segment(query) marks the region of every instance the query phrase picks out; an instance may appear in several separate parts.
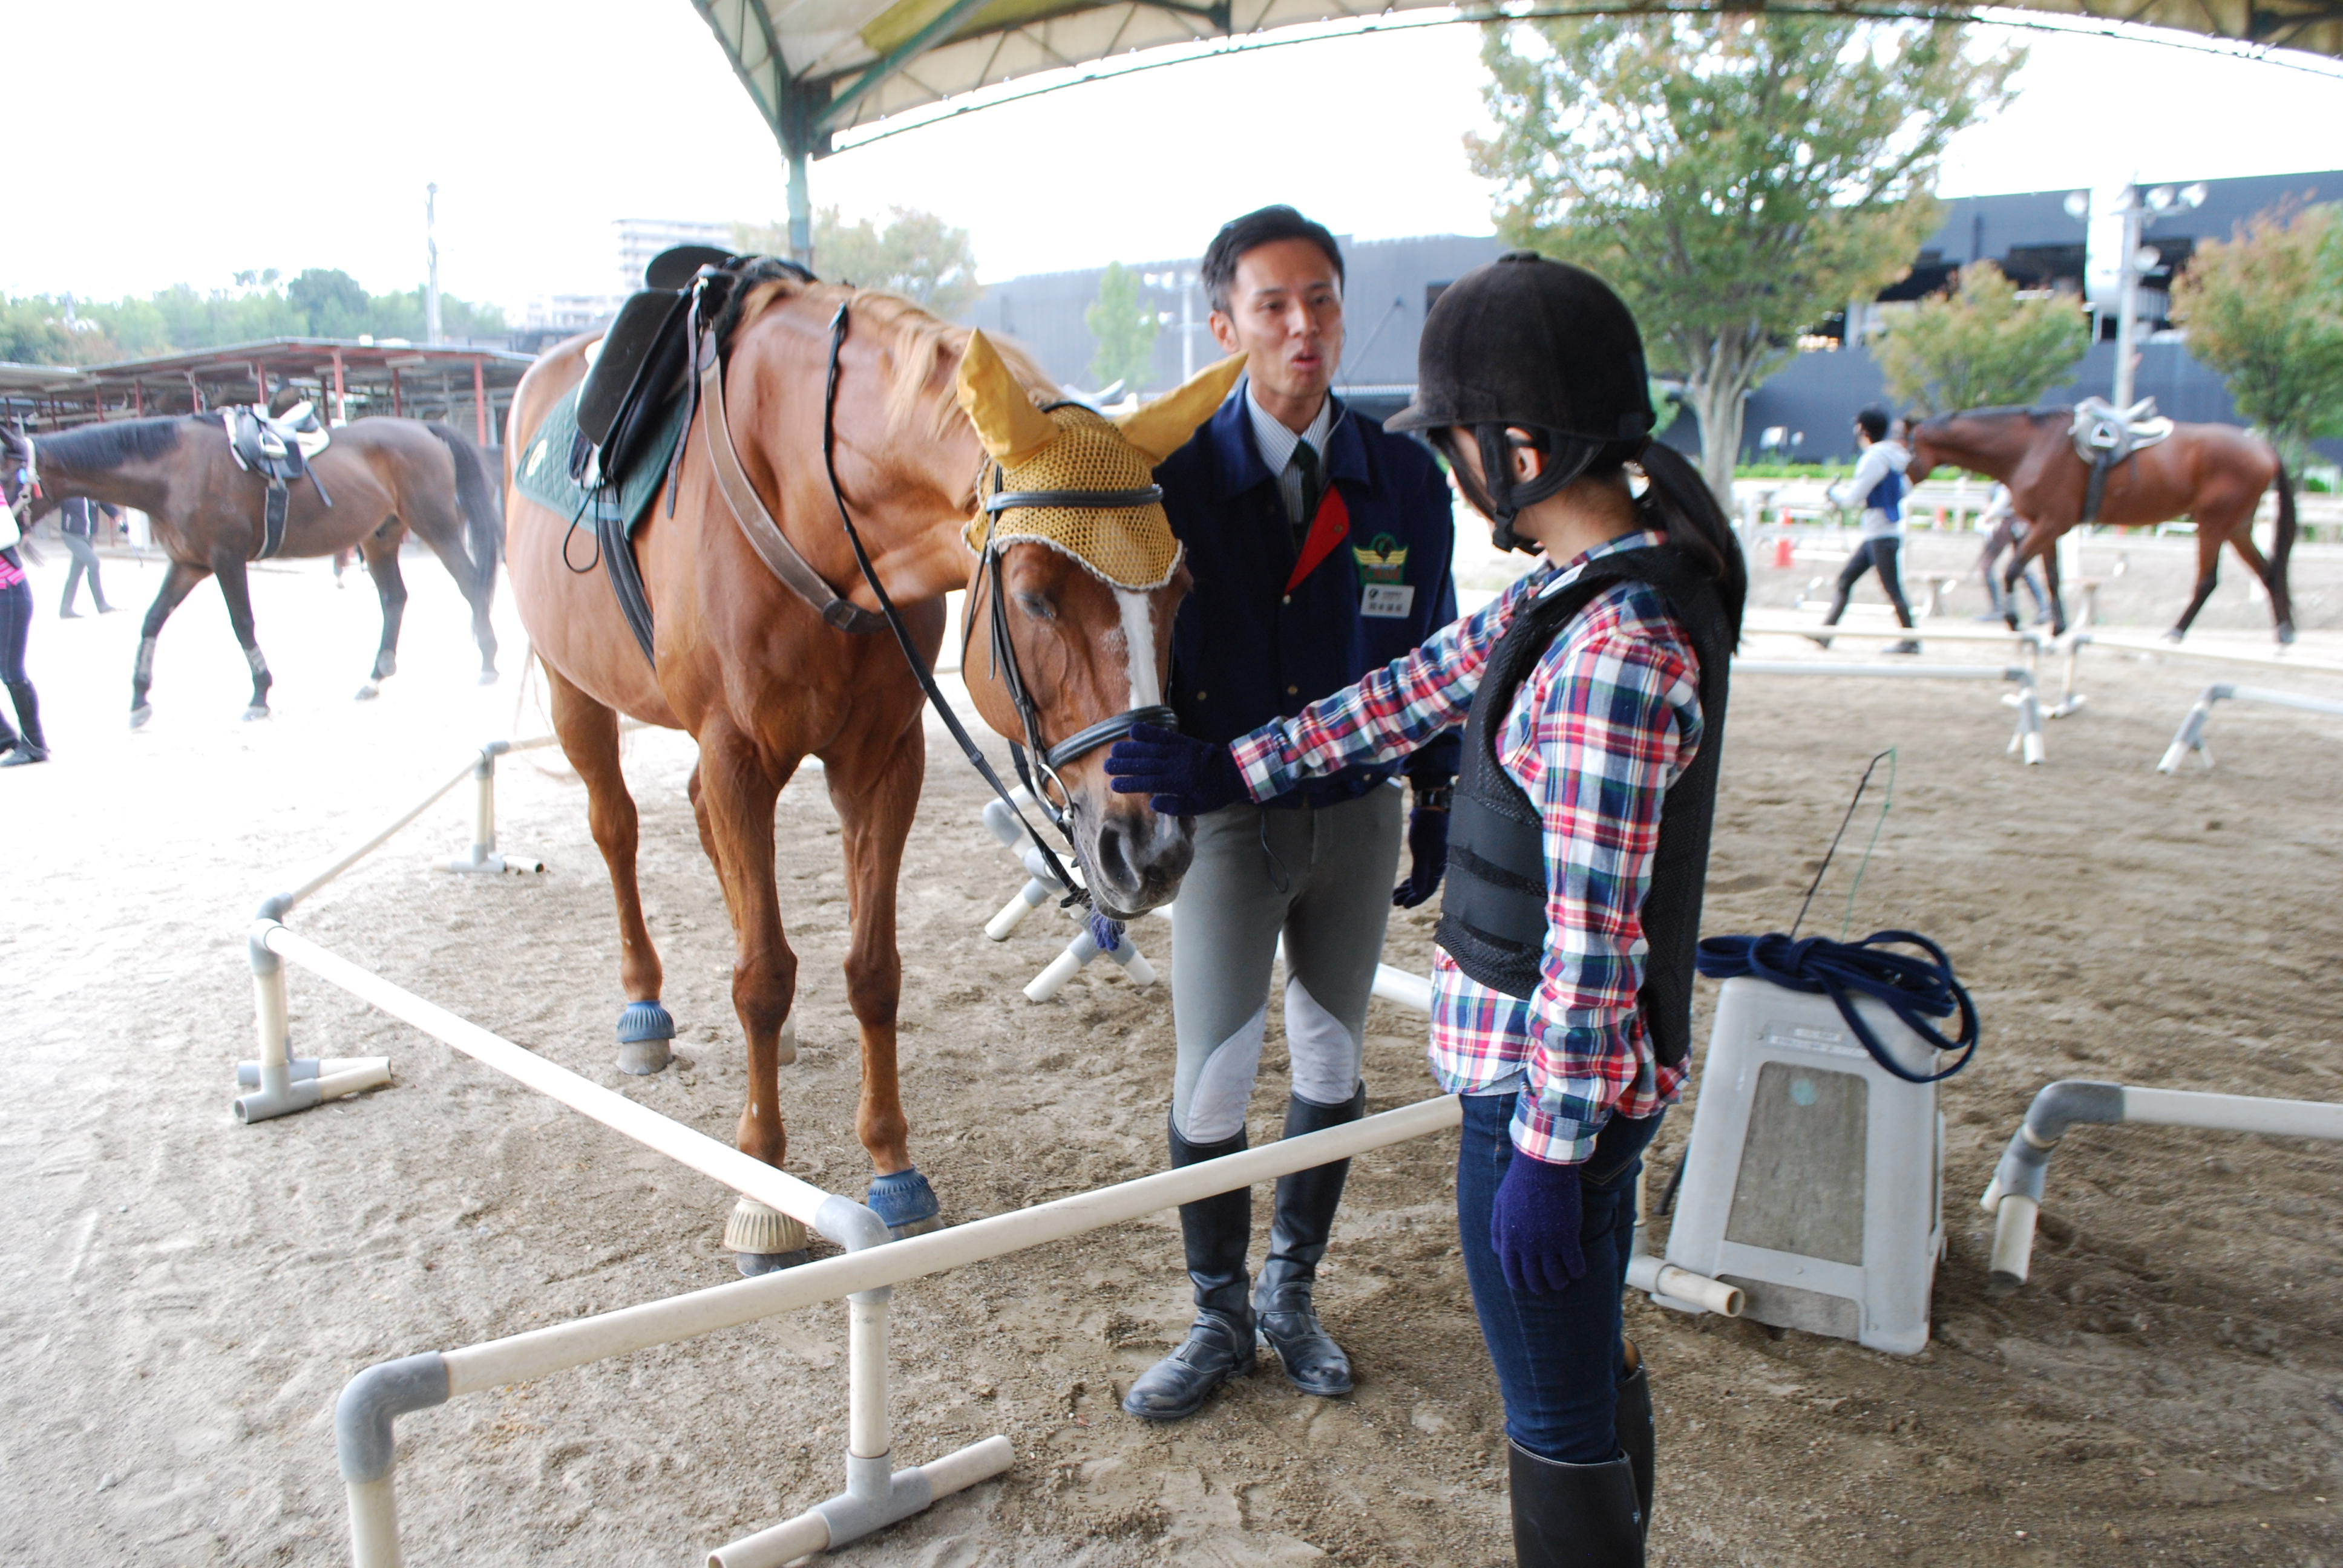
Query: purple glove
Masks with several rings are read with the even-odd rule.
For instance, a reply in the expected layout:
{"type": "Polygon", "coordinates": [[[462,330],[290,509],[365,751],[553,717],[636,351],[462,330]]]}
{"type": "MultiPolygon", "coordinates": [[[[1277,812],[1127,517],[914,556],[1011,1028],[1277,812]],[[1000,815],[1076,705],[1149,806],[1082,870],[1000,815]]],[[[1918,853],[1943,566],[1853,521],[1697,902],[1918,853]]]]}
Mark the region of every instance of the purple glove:
{"type": "Polygon", "coordinates": [[[1446,858],[1450,816],[1448,810],[1417,808],[1411,812],[1406,834],[1411,863],[1407,877],[1393,893],[1393,907],[1413,910],[1430,900],[1440,885],[1446,858]]]}
{"type": "Polygon", "coordinates": [[[1194,817],[1249,799],[1242,776],[1230,748],[1141,722],[1110,749],[1103,765],[1116,793],[1149,795],[1151,809],[1164,816],[1194,817]]]}
{"type": "Polygon", "coordinates": [[[1093,910],[1088,915],[1087,926],[1088,931],[1101,953],[1113,953],[1120,947],[1125,928],[1123,922],[1093,910]]]}
{"type": "Polygon", "coordinates": [[[1495,1197],[1490,1224],[1490,1241],[1511,1289],[1536,1295],[1558,1293],[1587,1271],[1580,1243],[1582,1212],[1579,1167],[1538,1161],[1516,1149],[1495,1197]]]}

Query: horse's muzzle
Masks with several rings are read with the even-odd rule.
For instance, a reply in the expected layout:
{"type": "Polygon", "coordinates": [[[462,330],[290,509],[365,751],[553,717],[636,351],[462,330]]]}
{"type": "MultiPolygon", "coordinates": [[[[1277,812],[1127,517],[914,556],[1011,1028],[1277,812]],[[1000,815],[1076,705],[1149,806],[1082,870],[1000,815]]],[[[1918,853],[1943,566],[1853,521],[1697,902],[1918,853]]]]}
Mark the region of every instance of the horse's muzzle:
{"type": "Polygon", "coordinates": [[[1077,807],[1076,820],[1089,886],[1101,912],[1126,920],[1172,901],[1194,855],[1192,833],[1181,819],[1158,815],[1134,796],[1107,796],[1111,803],[1100,811],[1077,807]]]}

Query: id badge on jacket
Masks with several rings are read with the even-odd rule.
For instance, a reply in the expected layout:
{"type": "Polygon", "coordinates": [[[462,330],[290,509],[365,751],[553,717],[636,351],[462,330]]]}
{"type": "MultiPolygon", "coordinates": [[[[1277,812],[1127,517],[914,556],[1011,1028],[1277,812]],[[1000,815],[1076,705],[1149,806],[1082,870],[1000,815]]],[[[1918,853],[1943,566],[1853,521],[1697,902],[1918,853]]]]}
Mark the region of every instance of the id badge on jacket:
{"type": "Polygon", "coordinates": [[[1362,586],[1360,613],[1363,618],[1406,618],[1412,612],[1415,588],[1402,580],[1409,551],[1390,534],[1379,534],[1367,545],[1352,547],[1362,586]]]}

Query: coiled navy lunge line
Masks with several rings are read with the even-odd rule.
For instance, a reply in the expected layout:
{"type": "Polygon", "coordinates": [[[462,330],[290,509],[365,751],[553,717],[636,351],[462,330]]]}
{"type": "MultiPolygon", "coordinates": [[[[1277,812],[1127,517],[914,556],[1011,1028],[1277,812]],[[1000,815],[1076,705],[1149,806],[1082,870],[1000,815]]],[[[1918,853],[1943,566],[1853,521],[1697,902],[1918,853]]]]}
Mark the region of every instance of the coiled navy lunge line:
{"type": "Polygon", "coordinates": [[[1748,975],[1803,994],[1827,994],[1875,1060],[1896,1077],[1916,1084],[1937,1083],[1964,1069],[1974,1056],[1979,1035],[1978,1015],[1967,991],[1957,980],[1947,955],[1936,943],[1915,932],[1889,929],[1852,943],[1817,937],[1796,940],[1784,933],[1709,938],[1699,942],[1695,962],[1698,974],[1719,980],[1748,975]],[[1930,1075],[1913,1072],[1896,1060],[1860,1016],[1851,999],[1852,995],[1870,996],[1886,1004],[1899,1020],[1939,1050],[1961,1052],[1950,1065],[1930,1075]],[[1958,1035],[1948,1040],[1926,1020],[1958,1014],[1958,1035]],[[1901,944],[1926,949],[1929,960],[1882,950],[1901,944]]]}

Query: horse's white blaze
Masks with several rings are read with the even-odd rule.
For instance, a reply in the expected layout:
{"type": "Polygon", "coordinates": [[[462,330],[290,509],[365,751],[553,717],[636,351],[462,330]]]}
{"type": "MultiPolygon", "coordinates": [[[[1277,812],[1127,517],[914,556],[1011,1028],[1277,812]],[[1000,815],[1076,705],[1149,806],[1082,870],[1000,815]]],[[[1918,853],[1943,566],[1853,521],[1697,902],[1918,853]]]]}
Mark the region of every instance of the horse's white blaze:
{"type": "Polygon", "coordinates": [[[1161,678],[1158,670],[1152,629],[1152,603],[1149,593],[1117,588],[1114,593],[1120,608],[1131,691],[1128,707],[1133,709],[1155,706],[1162,701],[1161,678]]]}

